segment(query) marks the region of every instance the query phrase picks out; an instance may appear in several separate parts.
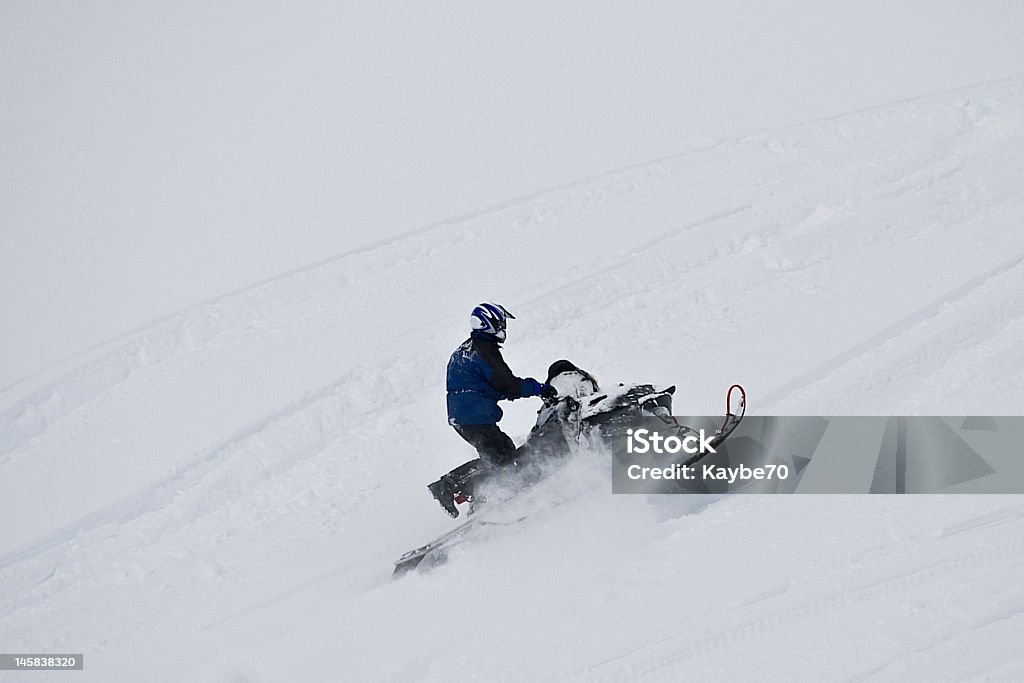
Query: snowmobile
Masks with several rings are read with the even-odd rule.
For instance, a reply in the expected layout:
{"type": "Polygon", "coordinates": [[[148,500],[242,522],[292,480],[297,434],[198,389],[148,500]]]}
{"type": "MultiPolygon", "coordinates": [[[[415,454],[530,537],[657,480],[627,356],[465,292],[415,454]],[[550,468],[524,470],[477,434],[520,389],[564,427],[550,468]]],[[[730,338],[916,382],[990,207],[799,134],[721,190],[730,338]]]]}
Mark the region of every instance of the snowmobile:
{"type": "MultiPolygon", "coordinates": [[[[621,436],[641,418],[657,418],[681,437],[695,430],[678,422],[672,415],[672,402],[675,386],[659,389],[650,384],[622,384],[604,391],[592,375],[564,358],[549,366],[546,382],[557,390],[556,396],[545,399],[525,443],[517,449],[517,456],[513,466],[497,469],[486,467],[477,459],[451,472],[459,485],[456,503],[470,502],[470,519],[429,543],[406,553],[395,562],[394,576],[400,576],[429,560],[425,566],[436,566],[446,559],[445,549],[476,527],[495,523],[479,517],[479,507],[490,508],[536,484],[582,445],[610,447],[613,440],[621,436]],[[495,487],[505,495],[497,500],[487,499],[495,487]]],[[[745,392],[741,386],[734,385],[728,390],[726,417],[711,441],[713,448],[725,440],[737,427],[745,414],[745,392]],[[735,392],[737,405],[733,406],[735,392]]],[[[691,464],[700,458],[699,454],[688,458],[684,464],[691,464]]]]}

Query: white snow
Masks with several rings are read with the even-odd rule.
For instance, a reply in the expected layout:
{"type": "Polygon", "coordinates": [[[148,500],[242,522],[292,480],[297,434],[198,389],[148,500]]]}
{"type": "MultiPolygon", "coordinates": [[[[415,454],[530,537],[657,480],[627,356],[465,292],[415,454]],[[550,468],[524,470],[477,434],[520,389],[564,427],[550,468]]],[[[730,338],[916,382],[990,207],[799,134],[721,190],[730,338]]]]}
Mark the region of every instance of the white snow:
{"type": "MultiPolygon", "coordinates": [[[[217,278],[223,243],[273,251],[275,240],[216,232],[220,213],[199,208],[217,255],[197,269],[196,280],[149,308],[151,322],[108,314],[102,333],[142,326],[98,344],[69,319],[70,349],[24,350],[59,323],[42,321],[6,341],[27,366],[0,394],[0,651],[85,653],[84,673],[32,674],[33,680],[262,681],[303,680],[1018,680],[1024,676],[1024,496],[740,496],[727,498],[612,496],[606,461],[581,455],[555,477],[565,501],[501,533],[460,547],[443,568],[390,581],[391,560],[452,525],[426,493],[425,484],[473,454],[445,423],[443,376],[448,355],[467,335],[468,313],[481,299],[501,302],[514,313],[505,355],[514,371],[539,377],[556,358],[569,358],[603,381],[677,384],[677,413],[719,414],[729,383],[743,382],[752,414],[1022,414],[1024,402],[1024,77],[984,78],[968,88],[921,87],[935,93],[823,118],[865,104],[838,100],[726,121],[713,137],[682,146],[664,135],[678,98],[653,113],[666,118],[649,144],[553,167],[533,185],[522,175],[544,152],[508,173],[490,176],[460,199],[422,200],[456,177],[442,174],[413,203],[373,194],[357,197],[396,225],[463,212],[404,235],[372,229],[330,247],[342,254],[282,273],[310,256],[313,243],[217,278]],[[270,275],[262,282],[194,304],[197,299],[270,275]],[[798,110],[817,120],[788,126],[798,110]],[[537,192],[585,172],[588,178],[537,192]]],[[[291,177],[273,221],[336,220],[323,184],[308,189],[312,204],[302,206],[291,177]]],[[[171,242],[182,207],[156,223],[156,190],[140,199],[138,221],[171,242]]],[[[5,222],[13,231],[70,229],[25,211],[22,194],[5,222]]],[[[509,406],[503,426],[520,440],[531,426],[536,400],[509,406]]],[[[22,315],[40,304],[4,279],[4,293],[22,315]]],[[[183,169],[207,152],[216,129],[181,152],[183,169]]],[[[951,17],[980,21],[965,10],[942,15],[934,40],[948,47],[951,17]]],[[[159,56],[155,79],[187,79],[168,56],[159,56]]],[[[160,242],[130,253],[146,268],[145,249],[170,249],[169,265],[186,252],[160,242]]],[[[835,15],[836,26],[870,24],[870,7],[855,16],[835,15]]],[[[441,158],[445,139],[437,136],[423,146],[424,159],[441,158]]],[[[326,26],[307,49],[323,55],[332,43],[326,26]]],[[[215,22],[196,38],[198,49],[227,28],[215,22]]],[[[921,92],[894,77],[892,100],[921,92]]],[[[119,288],[132,288],[122,269],[107,272],[119,288]]],[[[245,192],[273,193],[269,175],[245,192]]],[[[493,139],[482,122],[469,138],[493,139]]],[[[228,190],[222,207],[249,195],[228,190]]],[[[81,262],[79,276],[107,265],[81,262]]],[[[121,195],[112,184],[95,201],[121,195]]]]}
{"type": "Polygon", "coordinates": [[[719,138],[830,116],[895,100],[1007,77],[1024,72],[1024,45],[1018,38],[1024,7],[1012,0],[864,0],[856,2],[701,0],[630,3],[516,1],[514,8],[475,3],[246,2],[244,6],[188,0],[166,4],[136,3],[7,2],[0,10],[0,88],[8,94],[0,108],[0,292],[0,329],[18,331],[0,336],[0,387],[156,318],[326,257],[371,245],[428,224],[623,166],[661,158],[719,138]]]}

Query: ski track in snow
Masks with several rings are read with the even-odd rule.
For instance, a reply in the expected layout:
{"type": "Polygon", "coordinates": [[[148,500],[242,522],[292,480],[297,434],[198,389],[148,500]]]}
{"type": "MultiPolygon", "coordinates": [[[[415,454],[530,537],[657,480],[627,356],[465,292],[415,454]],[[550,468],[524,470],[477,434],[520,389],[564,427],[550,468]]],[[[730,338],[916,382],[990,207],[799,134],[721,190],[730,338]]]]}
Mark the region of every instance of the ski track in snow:
{"type": "MultiPolygon", "coordinates": [[[[884,346],[912,336],[911,331],[927,324],[934,324],[952,307],[978,298],[979,291],[992,280],[1016,270],[1024,263],[1024,254],[1019,254],[1000,265],[971,279],[932,302],[914,311],[896,323],[874,334],[863,342],[765,395],[762,400],[768,407],[812,386],[830,386],[838,371],[856,360],[862,365],[872,365],[877,373],[886,373],[886,383],[891,382],[895,364],[880,365],[878,359],[884,346]]],[[[954,344],[945,344],[941,337],[939,343],[949,348],[947,354],[935,353],[936,334],[930,332],[927,338],[930,355],[941,361],[947,360],[949,355],[986,340],[1024,314],[1024,283],[1020,274],[1016,275],[1004,296],[980,312],[958,310],[947,318],[970,334],[957,336],[954,344]]],[[[914,375],[923,375],[919,368],[914,368],[914,375]]],[[[907,361],[905,353],[901,358],[901,364],[907,361]]],[[[904,343],[903,348],[910,346],[914,342],[904,343]]]]}
{"type": "MultiPolygon", "coordinates": [[[[864,602],[874,602],[884,609],[885,601],[939,581],[952,574],[977,576],[983,568],[988,569],[1011,560],[1018,567],[1024,564],[1020,556],[1024,546],[1024,536],[1010,536],[996,545],[924,562],[915,561],[916,556],[928,556],[929,550],[915,543],[899,549],[910,567],[863,583],[855,579],[845,583],[839,592],[830,586],[823,594],[807,599],[794,599],[784,591],[719,615],[713,627],[696,627],[658,636],[655,641],[621,656],[609,659],[583,672],[587,680],[601,680],[600,670],[618,663],[622,668],[615,671],[610,680],[620,679],[623,668],[633,680],[642,680],[675,671],[686,671],[691,674],[701,670],[699,660],[703,660],[705,668],[700,677],[713,676],[722,659],[719,653],[725,649],[747,647],[747,641],[766,638],[788,625],[802,623],[824,615],[833,615],[864,602]],[[643,664],[630,664],[627,659],[643,664]]],[[[879,551],[860,559],[862,573],[873,564],[891,564],[888,547],[883,556],[879,551]]],[[[895,663],[901,656],[852,679],[859,680],[878,676],[883,670],[896,668],[895,663]]],[[[961,634],[943,635],[915,652],[929,650],[961,634]]],[[[1024,609],[1017,608],[1008,613],[999,615],[999,619],[1024,618],[1024,609]]],[[[971,627],[977,629],[995,622],[990,618],[971,627]]],[[[756,665],[751,661],[751,676],[756,675],[756,665]]],[[[1019,510],[1015,510],[1013,518],[1020,518],[1019,510]]],[[[903,671],[901,679],[909,672],[903,671]]]]}
{"type": "MultiPolygon", "coordinates": [[[[1024,663],[1010,643],[1024,621],[1024,591],[1016,586],[1024,555],[1024,516],[1017,498],[810,499],[848,549],[805,518],[809,500],[730,499],[705,509],[653,519],[654,502],[584,497],[506,537],[483,542],[432,574],[388,582],[390,561],[446,526],[424,484],[470,454],[445,425],[441,379],[447,354],[464,337],[464,309],[492,295],[518,314],[506,354],[514,370],[538,376],[556,358],[570,358],[610,380],[677,383],[677,412],[717,414],[724,386],[742,380],[754,414],[1021,414],[1024,397],[1024,79],[1017,78],[879,107],[779,131],[763,131],[512,200],[332,258],[176,312],[0,391],[0,636],[9,651],[85,651],[90,681],[132,674],[151,680],[276,680],[293,675],[324,676],[314,660],[290,670],[281,661],[352,641],[350,670],[363,676],[441,680],[461,665],[464,679],[501,680],[507,664],[534,648],[549,655],[536,666],[520,660],[526,677],[583,680],[784,677],[782,665],[834,637],[863,644],[871,654],[834,653],[809,663],[819,679],[900,680],[925,668],[938,680],[1014,677],[1024,663]],[[459,628],[458,591],[475,589],[473,612],[510,622],[458,644],[399,625],[411,603],[459,628]],[[534,567],[500,564],[501,557],[532,557],[557,540],[578,546],[580,558],[558,557],[548,586],[534,567]],[[747,577],[730,564],[750,566],[779,551],[809,563],[747,577]],[[155,651],[155,641],[180,633],[196,654],[189,663],[155,651]],[[747,527],[809,527],[830,554],[804,549],[807,536],[747,527]],[[653,596],[690,575],[710,594],[653,596]],[[572,641],[572,624],[591,626],[593,641],[557,654],[556,643],[572,641]],[[600,520],[613,548],[601,552],[581,520],[600,520]],[[369,657],[402,636],[409,648],[384,663],[369,657]],[[531,615],[549,608],[569,614],[563,624],[535,625],[531,615]],[[982,653],[966,662],[954,655],[968,649],[982,653]],[[516,596],[520,579],[536,595],[516,596]]],[[[525,431],[529,409],[515,408],[508,419],[525,431]]]]}

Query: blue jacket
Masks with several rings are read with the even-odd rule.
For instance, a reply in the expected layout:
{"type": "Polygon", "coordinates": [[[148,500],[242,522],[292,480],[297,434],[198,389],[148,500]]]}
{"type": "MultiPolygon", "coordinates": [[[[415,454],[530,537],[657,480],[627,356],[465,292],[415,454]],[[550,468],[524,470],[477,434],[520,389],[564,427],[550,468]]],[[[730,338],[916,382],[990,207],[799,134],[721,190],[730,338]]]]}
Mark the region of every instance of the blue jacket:
{"type": "Polygon", "coordinates": [[[511,371],[501,356],[499,344],[492,336],[475,330],[471,335],[452,355],[448,363],[446,380],[448,421],[454,425],[480,425],[495,424],[502,418],[503,412],[496,402],[539,395],[543,386],[533,378],[517,378],[511,371]]]}

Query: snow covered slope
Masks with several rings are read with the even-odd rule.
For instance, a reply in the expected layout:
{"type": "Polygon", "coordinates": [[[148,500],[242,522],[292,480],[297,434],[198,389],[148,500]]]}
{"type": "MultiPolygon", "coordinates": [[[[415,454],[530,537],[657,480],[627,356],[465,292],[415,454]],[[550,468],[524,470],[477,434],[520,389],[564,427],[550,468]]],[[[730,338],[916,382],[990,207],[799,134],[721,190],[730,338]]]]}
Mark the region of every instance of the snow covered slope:
{"type": "MultiPolygon", "coordinates": [[[[753,414],[1021,414],[1024,400],[1024,78],[1014,78],[784,129],[753,133],[509,202],[294,271],[162,319],[6,389],[0,396],[0,639],[7,651],[85,652],[84,680],[564,679],[695,678],[1012,678],[1024,675],[1019,636],[1024,626],[1024,499],[1017,497],[803,497],[653,500],[605,493],[580,497],[486,543],[467,548],[438,572],[390,582],[390,560],[450,525],[424,490],[425,483],[472,454],[444,422],[443,371],[449,352],[465,337],[467,312],[481,299],[499,300],[516,314],[505,355],[514,370],[537,377],[555,358],[568,357],[606,381],[676,382],[678,412],[717,414],[725,385],[744,381],[753,414]]],[[[570,491],[608,476],[600,458],[574,462],[563,478],[570,491]]],[[[509,431],[524,435],[535,407],[524,400],[506,412],[509,431]]]]}
{"type": "Polygon", "coordinates": [[[0,111],[0,329],[18,332],[0,335],[0,388],[51,363],[166,314],[330,255],[395,237],[411,228],[575,179],[684,150],[694,141],[732,136],[759,127],[776,128],[899,99],[1024,73],[1024,6],[1011,0],[862,0],[858,1],[653,0],[637,4],[522,0],[512,10],[470,0],[437,3],[247,0],[244,6],[189,0],[171,3],[4,2],[0,9],[0,90],[10,94],[0,111]]]}

